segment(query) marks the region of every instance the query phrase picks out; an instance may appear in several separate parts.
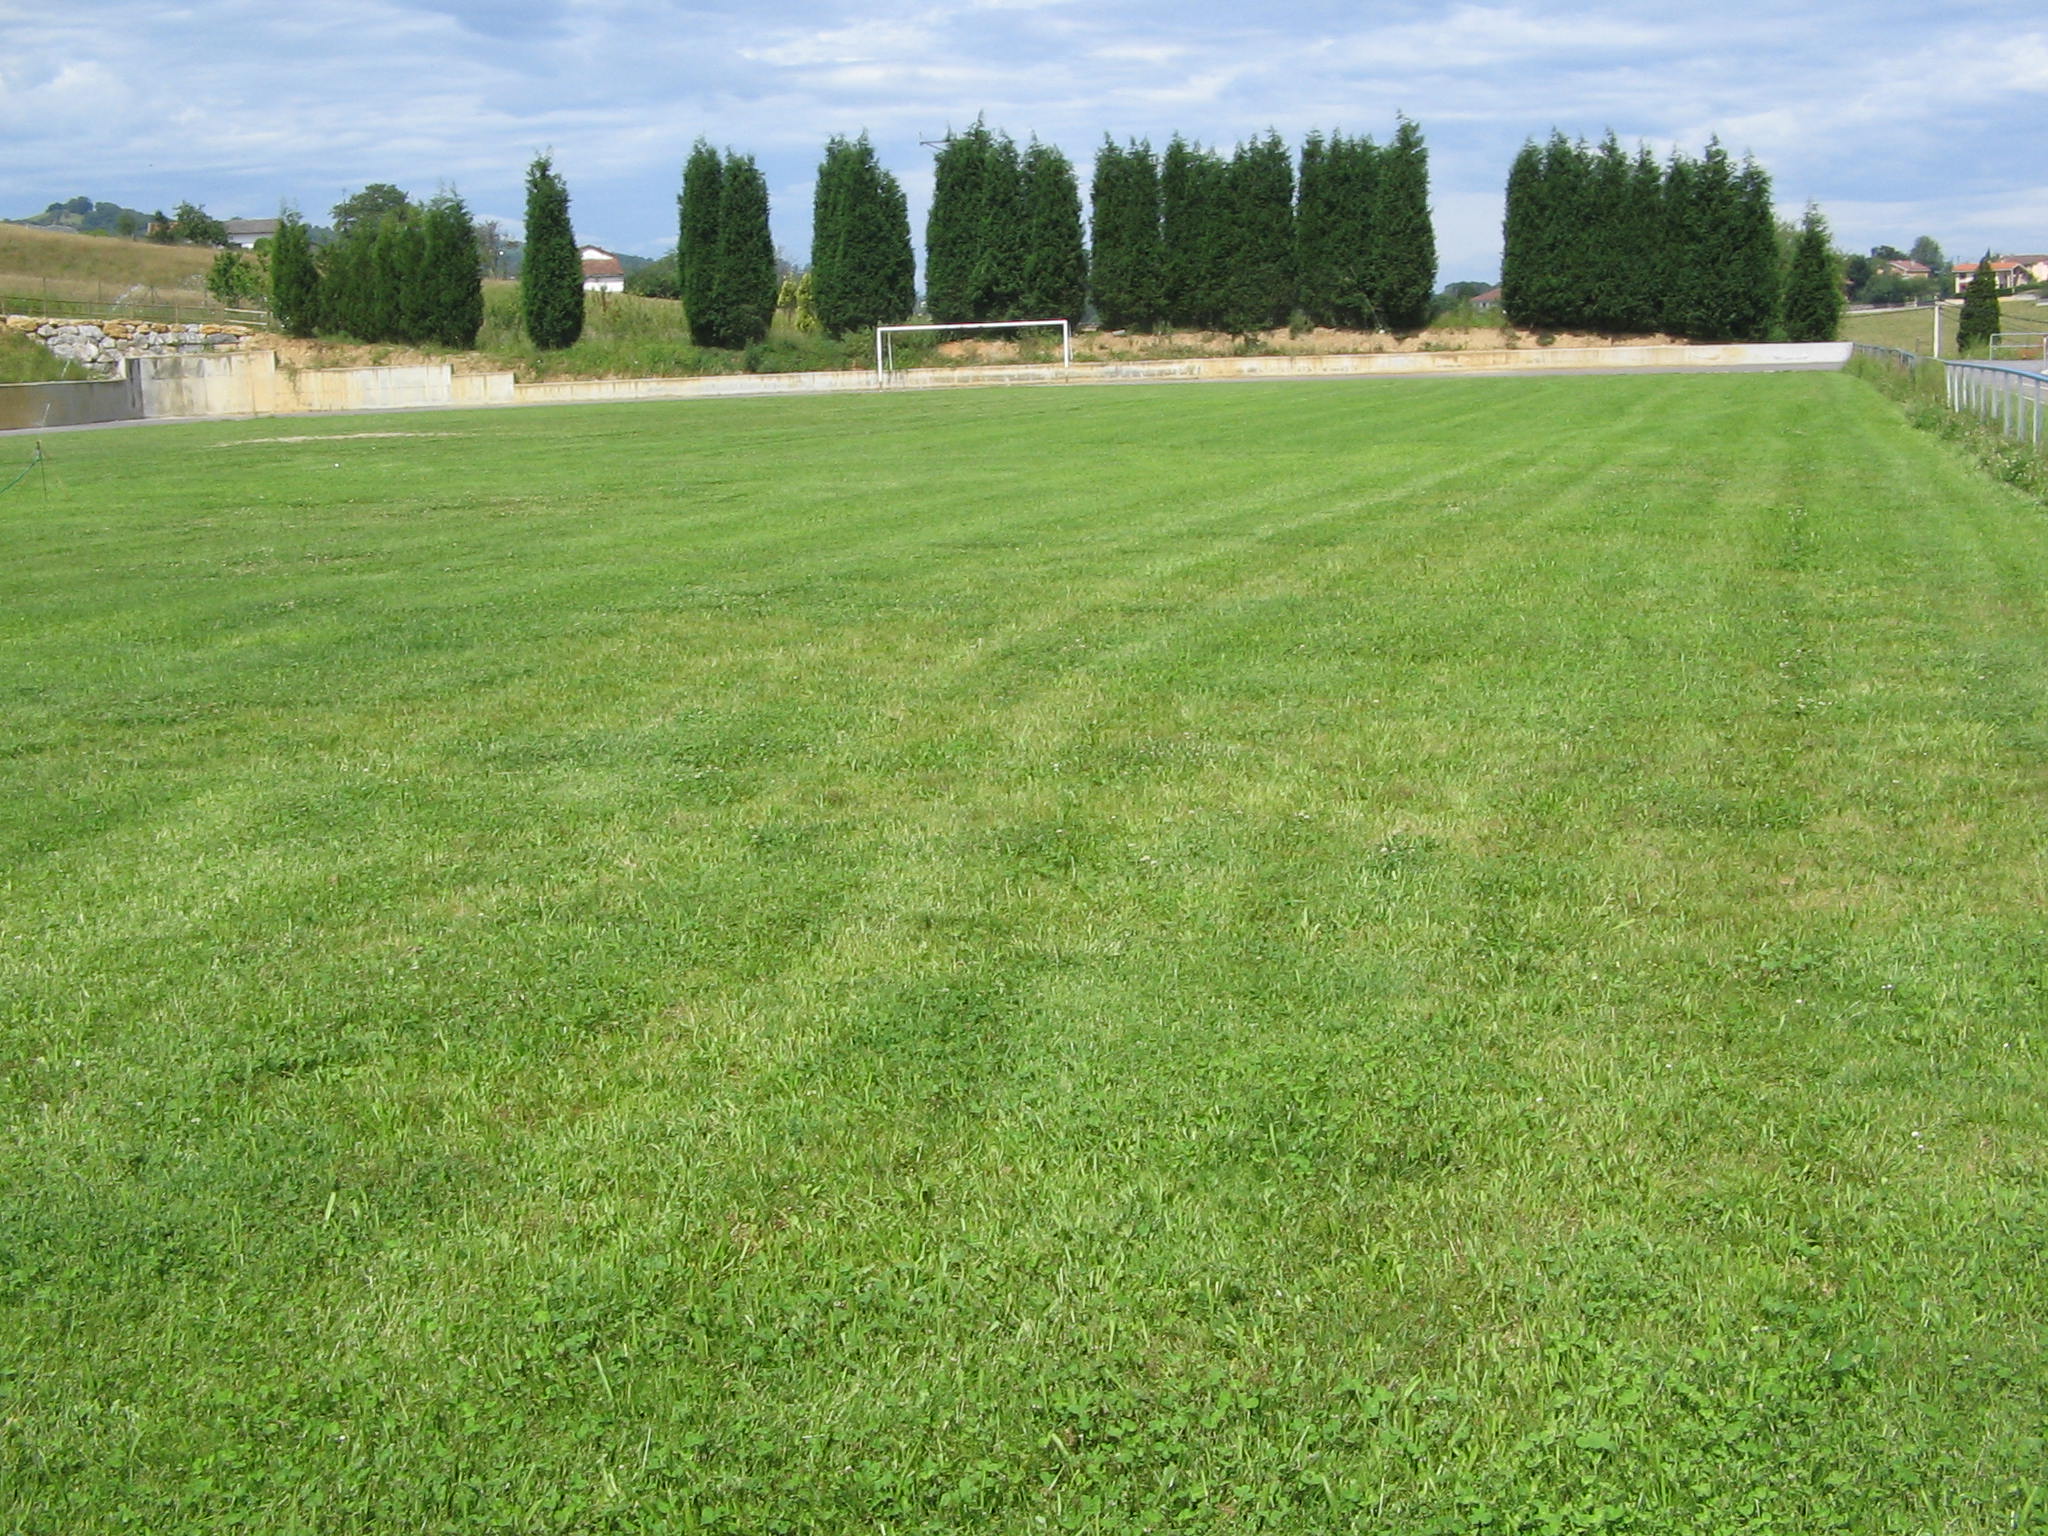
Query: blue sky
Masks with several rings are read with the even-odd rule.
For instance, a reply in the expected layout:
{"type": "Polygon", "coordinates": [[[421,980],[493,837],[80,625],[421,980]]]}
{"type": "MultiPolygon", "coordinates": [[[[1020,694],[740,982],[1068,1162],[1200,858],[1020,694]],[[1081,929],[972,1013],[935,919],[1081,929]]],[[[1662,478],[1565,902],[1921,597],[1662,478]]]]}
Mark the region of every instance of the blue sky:
{"type": "Polygon", "coordinates": [[[1847,249],[1932,234],[1954,255],[2048,248],[2048,26],[2036,8],[1962,0],[1811,0],[1683,6],[1589,0],[1446,4],[1185,0],[995,0],[926,4],[615,0],[213,0],[0,2],[0,215],[19,217],[79,193],[147,209],[191,199],[219,216],[270,216],[287,199],[317,221],[348,191],[382,180],[421,194],[451,183],[479,214],[518,223],[526,164],[545,148],[567,179],[579,238],[650,256],[672,244],[680,165],[697,135],[756,155],[769,179],[777,245],[800,260],[807,256],[812,175],[827,136],[866,130],[906,188],[919,232],[930,191],[931,139],[982,114],[1021,142],[1034,134],[1065,149],[1084,175],[1103,133],[1228,144],[1274,126],[1293,144],[1312,126],[1386,136],[1400,111],[1418,120],[1429,143],[1442,279],[1497,276],[1501,187],[1518,143],[1551,130],[1698,149],[1711,134],[1767,165],[1783,213],[1817,199],[1847,249]]]}

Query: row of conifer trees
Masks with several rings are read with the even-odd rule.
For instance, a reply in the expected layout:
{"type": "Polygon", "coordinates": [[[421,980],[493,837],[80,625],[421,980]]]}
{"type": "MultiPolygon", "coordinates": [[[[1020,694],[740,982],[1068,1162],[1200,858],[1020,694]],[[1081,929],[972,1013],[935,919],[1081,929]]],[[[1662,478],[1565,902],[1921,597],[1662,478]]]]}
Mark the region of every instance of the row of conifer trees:
{"type": "MultiPolygon", "coordinates": [[[[1300,309],[1316,324],[1410,328],[1425,321],[1437,265],[1428,205],[1427,151],[1418,128],[1406,119],[1384,148],[1365,138],[1311,134],[1302,147],[1298,191],[1294,159],[1276,133],[1243,142],[1228,156],[1175,136],[1160,155],[1145,140],[1105,141],[1093,166],[1093,247],[1084,233],[1078,178],[1062,151],[1033,139],[1025,148],[979,121],[940,146],[926,237],[926,306],[937,323],[1080,317],[1091,299],[1105,324],[1121,328],[1164,326],[1252,331],[1285,324],[1300,309]]],[[[832,140],[820,170],[814,212],[813,278],[819,320],[833,334],[905,320],[914,302],[910,233],[900,187],[862,138],[832,140]]]]}
{"type": "Polygon", "coordinates": [[[316,258],[304,220],[287,210],[270,251],[272,306],[278,325],[289,334],[307,336],[323,330],[340,332],[363,341],[472,347],[483,320],[481,266],[470,213],[461,198],[449,192],[420,205],[411,204],[347,228],[316,258]]]}
{"type": "Polygon", "coordinates": [[[1502,306],[1510,322],[1526,328],[1641,333],[1663,331],[1695,338],[1746,341],[1767,339],[1779,317],[1780,261],[1769,177],[1752,159],[1736,164],[1716,139],[1696,158],[1678,152],[1661,165],[1645,146],[1629,155],[1610,134],[1596,147],[1554,133],[1546,144],[1526,143],[1514,161],[1507,184],[1502,271],[1502,306]]]}

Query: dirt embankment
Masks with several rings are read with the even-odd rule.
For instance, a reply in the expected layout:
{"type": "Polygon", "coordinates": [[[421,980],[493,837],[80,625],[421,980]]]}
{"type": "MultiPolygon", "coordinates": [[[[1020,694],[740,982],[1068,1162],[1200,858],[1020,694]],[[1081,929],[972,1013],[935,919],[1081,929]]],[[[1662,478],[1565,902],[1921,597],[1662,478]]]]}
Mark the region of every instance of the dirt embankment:
{"type": "MultiPolygon", "coordinates": [[[[1157,334],[1081,330],[1074,335],[1074,360],[1086,362],[1265,355],[1382,354],[1529,348],[1635,345],[1673,340],[1662,335],[1617,337],[1559,332],[1545,339],[1537,333],[1505,327],[1478,327],[1467,329],[1434,329],[1405,335],[1317,328],[1295,334],[1284,328],[1245,337],[1223,332],[1181,331],[1157,334]]],[[[251,337],[250,348],[275,350],[282,366],[315,369],[448,363],[458,375],[520,369],[519,360],[482,352],[427,351],[396,344],[357,344],[324,339],[307,340],[267,333],[251,337]]],[[[1017,339],[1007,336],[967,336],[918,349],[898,344],[897,363],[901,367],[970,365],[1058,361],[1058,335],[1049,331],[1017,339]]],[[[657,362],[636,368],[634,358],[612,352],[586,374],[558,363],[547,371],[550,378],[659,376],[663,371],[657,362]]]]}
{"type": "MultiPolygon", "coordinates": [[[[1540,333],[1502,326],[1428,330],[1407,334],[1316,328],[1300,332],[1278,329],[1243,337],[1227,332],[1180,331],[1161,334],[1100,331],[1076,332],[1073,352],[1077,361],[1110,361],[1258,355],[1385,354],[1532,348],[1540,346],[1595,347],[1657,343],[1674,339],[1662,335],[1618,337],[1581,333],[1540,333]]],[[[997,363],[1057,359],[1058,338],[1048,331],[1045,338],[967,337],[939,344],[931,350],[937,358],[954,363],[997,363]]]]}
{"type": "Polygon", "coordinates": [[[473,352],[425,351],[396,344],[361,344],[318,339],[304,339],[268,332],[253,335],[247,345],[250,350],[275,350],[280,365],[288,368],[321,369],[448,363],[458,375],[502,371],[506,365],[501,359],[473,352]]]}

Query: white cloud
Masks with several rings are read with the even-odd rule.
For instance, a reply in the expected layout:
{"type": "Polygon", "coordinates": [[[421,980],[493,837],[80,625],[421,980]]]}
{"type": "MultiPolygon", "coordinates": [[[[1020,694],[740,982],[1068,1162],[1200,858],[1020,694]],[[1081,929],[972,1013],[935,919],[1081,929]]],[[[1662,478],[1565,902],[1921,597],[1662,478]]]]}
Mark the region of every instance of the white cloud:
{"type": "Polygon", "coordinates": [[[967,0],[882,13],[841,0],[676,6],[660,0],[345,0],[294,8],[243,0],[169,9],[128,0],[86,0],[61,9],[0,2],[10,44],[0,63],[0,213],[24,214],[78,192],[150,208],[190,197],[220,213],[259,214],[290,198],[316,217],[348,190],[381,180],[424,191],[451,180],[480,208],[518,209],[527,160],[547,147],[570,182],[579,230],[621,248],[653,252],[671,244],[680,164],[697,135],[758,155],[775,189],[778,242],[799,255],[808,241],[809,181],[827,136],[866,129],[904,182],[920,227],[929,186],[929,137],[974,119],[1060,144],[1083,172],[1104,133],[1226,144],[1273,126],[1292,139],[1312,125],[1385,135],[1404,109],[1429,135],[1444,274],[1486,276],[1497,261],[1499,188],[1516,145],[1552,129],[1697,148],[1711,133],[1766,162],[1783,204],[1818,198],[1848,245],[1934,233],[1947,244],[2048,247],[2048,206],[2012,187],[2012,125],[2041,120],[2048,95],[2048,29],[1988,0],[1949,0],[1935,25],[1909,0],[1804,0],[1702,13],[1606,1],[1478,0],[1439,10],[1414,1],[1282,0],[1261,9],[1196,0],[1128,0],[1109,8],[1052,0],[967,0]]]}

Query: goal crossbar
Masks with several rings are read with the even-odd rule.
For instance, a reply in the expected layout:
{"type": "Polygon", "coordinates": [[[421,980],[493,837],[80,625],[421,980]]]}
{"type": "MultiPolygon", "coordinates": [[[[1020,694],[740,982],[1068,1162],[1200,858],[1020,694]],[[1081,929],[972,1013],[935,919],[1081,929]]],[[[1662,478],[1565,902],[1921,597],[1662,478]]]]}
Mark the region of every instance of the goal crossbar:
{"type": "Polygon", "coordinates": [[[893,368],[893,335],[904,333],[1059,327],[1062,339],[1062,366],[1072,368],[1073,362],[1070,322],[1063,318],[1040,320],[1022,320],[999,322],[967,322],[944,324],[908,324],[877,327],[875,333],[877,382],[884,387],[893,368]]]}

